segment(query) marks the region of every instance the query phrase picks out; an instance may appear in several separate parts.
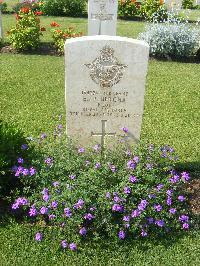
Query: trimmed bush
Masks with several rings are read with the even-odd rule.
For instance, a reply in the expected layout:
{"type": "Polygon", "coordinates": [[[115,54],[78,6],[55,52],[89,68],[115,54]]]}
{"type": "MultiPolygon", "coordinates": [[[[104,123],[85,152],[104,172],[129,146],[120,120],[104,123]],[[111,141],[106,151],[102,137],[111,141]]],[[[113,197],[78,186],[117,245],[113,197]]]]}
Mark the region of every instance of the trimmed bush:
{"type": "Polygon", "coordinates": [[[56,16],[66,16],[77,17],[82,16],[86,14],[86,5],[87,1],[85,0],[46,0],[43,2],[43,6],[42,8],[43,12],[47,15],[56,16]]]}

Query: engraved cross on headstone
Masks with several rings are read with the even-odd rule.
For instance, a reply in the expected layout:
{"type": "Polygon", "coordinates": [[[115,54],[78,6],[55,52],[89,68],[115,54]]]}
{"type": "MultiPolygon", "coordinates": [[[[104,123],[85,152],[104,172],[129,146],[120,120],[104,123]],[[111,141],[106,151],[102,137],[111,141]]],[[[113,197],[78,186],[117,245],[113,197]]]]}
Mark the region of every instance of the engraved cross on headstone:
{"type": "Polygon", "coordinates": [[[97,133],[91,132],[91,136],[100,136],[101,138],[101,152],[103,155],[103,153],[105,146],[105,137],[108,136],[114,136],[117,134],[115,133],[106,133],[106,124],[107,120],[103,120],[101,121],[102,123],[102,131],[101,133],[97,133]]]}
{"type": "Polygon", "coordinates": [[[106,10],[106,3],[105,2],[98,4],[100,5],[100,9],[99,13],[95,14],[92,13],[91,15],[91,19],[98,19],[100,21],[99,26],[99,30],[98,35],[101,35],[102,33],[102,22],[105,21],[109,21],[114,19],[114,14],[108,14],[106,10]]]}

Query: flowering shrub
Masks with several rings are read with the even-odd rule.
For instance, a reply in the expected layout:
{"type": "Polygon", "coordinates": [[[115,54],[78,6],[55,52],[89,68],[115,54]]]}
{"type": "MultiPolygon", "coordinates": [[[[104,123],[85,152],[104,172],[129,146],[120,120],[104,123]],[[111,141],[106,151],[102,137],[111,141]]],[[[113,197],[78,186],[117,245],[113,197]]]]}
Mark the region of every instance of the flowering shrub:
{"type": "Polygon", "coordinates": [[[14,48],[18,50],[24,50],[37,48],[39,44],[41,32],[40,31],[40,21],[36,14],[32,11],[31,11],[29,7],[23,7],[16,16],[16,27],[11,29],[9,32],[9,38],[14,48]]]}
{"type": "Polygon", "coordinates": [[[197,50],[199,46],[199,38],[200,34],[199,30],[185,23],[180,23],[179,21],[172,23],[167,22],[165,23],[155,23],[148,26],[147,27],[145,32],[140,34],[138,38],[147,42],[150,46],[150,54],[154,56],[164,57],[168,57],[168,56],[177,58],[180,57],[184,57],[186,58],[196,54],[197,50]]]}
{"type": "MultiPolygon", "coordinates": [[[[73,27],[69,27],[69,28],[65,30],[57,29],[52,30],[52,32],[53,42],[58,51],[62,53],[64,52],[64,46],[66,39],[78,37],[82,36],[82,33],[80,32],[76,32],[74,28],[73,27]]],[[[55,23],[57,22],[52,22],[51,25],[53,27],[59,27],[59,24],[55,23]]]]}
{"type": "Polygon", "coordinates": [[[26,0],[25,1],[21,3],[17,3],[17,4],[13,6],[13,11],[16,13],[18,13],[21,9],[25,7],[26,8],[28,8],[34,12],[39,12],[41,16],[42,12],[42,10],[43,2],[38,1],[26,0]]]}
{"type": "Polygon", "coordinates": [[[119,0],[118,11],[118,16],[124,18],[132,18],[137,15],[139,14],[140,3],[136,2],[136,0],[119,0]]]}
{"type": "MultiPolygon", "coordinates": [[[[30,190],[35,192],[27,198],[26,193],[13,202],[12,208],[15,213],[20,208],[27,211],[28,218],[34,222],[45,225],[35,232],[35,240],[41,242],[53,230],[58,245],[63,249],[68,248],[75,252],[82,240],[92,238],[96,239],[103,236],[115,238],[122,240],[129,237],[144,237],[168,234],[180,230],[188,230],[191,223],[187,206],[187,197],[183,193],[183,184],[190,180],[189,174],[185,172],[179,174],[174,168],[177,158],[173,148],[166,146],[157,148],[152,145],[141,145],[128,150],[121,140],[115,151],[105,149],[102,157],[101,146],[97,144],[92,148],[86,148],[74,145],[62,135],[62,128],[60,124],[54,134],[54,142],[49,142],[46,135],[42,134],[37,142],[43,154],[43,158],[34,162],[34,170],[25,168],[23,158],[18,158],[18,163],[15,167],[15,174],[28,188],[34,183],[35,189],[30,190]]],[[[124,133],[128,131],[125,127],[124,133]]]]}
{"type": "Polygon", "coordinates": [[[160,8],[164,9],[165,11],[166,9],[164,6],[164,1],[162,0],[146,0],[142,2],[141,9],[141,15],[146,19],[151,21],[154,14],[158,12],[160,8]]]}

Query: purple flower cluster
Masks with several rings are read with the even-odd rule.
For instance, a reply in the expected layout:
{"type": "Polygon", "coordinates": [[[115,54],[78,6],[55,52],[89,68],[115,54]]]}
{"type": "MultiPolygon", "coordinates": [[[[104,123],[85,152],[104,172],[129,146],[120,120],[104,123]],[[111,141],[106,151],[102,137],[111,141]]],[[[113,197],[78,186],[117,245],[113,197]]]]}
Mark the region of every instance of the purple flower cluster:
{"type": "Polygon", "coordinates": [[[72,215],[71,209],[69,208],[65,208],[64,211],[64,215],[68,218],[70,218],[72,215]]]}
{"type": "Polygon", "coordinates": [[[27,199],[23,197],[20,197],[16,199],[14,203],[13,205],[12,203],[12,209],[15,210],[19,208],[21,206],[27,206],[29,203],[27,199]]]}
{"type": "Polygon", "coordinates": [[[61,243],[61,245],[62,249],[66,249],[68,246],[71,251],[76,251],[77,249],[77,245],[74,243],[68,244],[66,240],[62,240],[61,243]]]}
{"type": "Polygon", "coordinates": [[[84,205],[85,202],[83,201],[85,200],[79,199],[77,203],[75,204],[73,208],[76,209],[82,209],[84,205]]]}

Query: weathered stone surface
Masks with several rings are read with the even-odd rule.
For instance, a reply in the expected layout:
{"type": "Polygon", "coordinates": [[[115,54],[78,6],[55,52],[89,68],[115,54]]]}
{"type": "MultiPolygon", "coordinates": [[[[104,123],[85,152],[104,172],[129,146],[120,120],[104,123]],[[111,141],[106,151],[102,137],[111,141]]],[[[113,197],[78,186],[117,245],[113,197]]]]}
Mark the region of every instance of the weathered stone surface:
{"type": "Polygon", "coordinates": [[[89,0],[88,5],[88,35],[116,35],[117,16],[118,4],[118,0],[89,0]]]}
{"type": "Polygon", "coordinates": [[[108,36],[92,36],[67,40],[65,44],[65,65],[66,84],[65,84],[67,116],[67,132],[70,137],[78,140],[79,144],[86,145],[92,142],[104,144],[104,143],[114,139],[115,137],[123,135],[120,129],[126,126],[129,130],[129,139],[131,142],[139,140],[142,121],[144,99],[145,87],[145,81],[147,70],[149,51],[149,46],[145,42],[128,38],[108,36]]]}
{"type": "Polygon", "coordinates": [[[3,39],[3,32],[2,19],[2,14],[0,9],[0,39],[3,39]]]}

